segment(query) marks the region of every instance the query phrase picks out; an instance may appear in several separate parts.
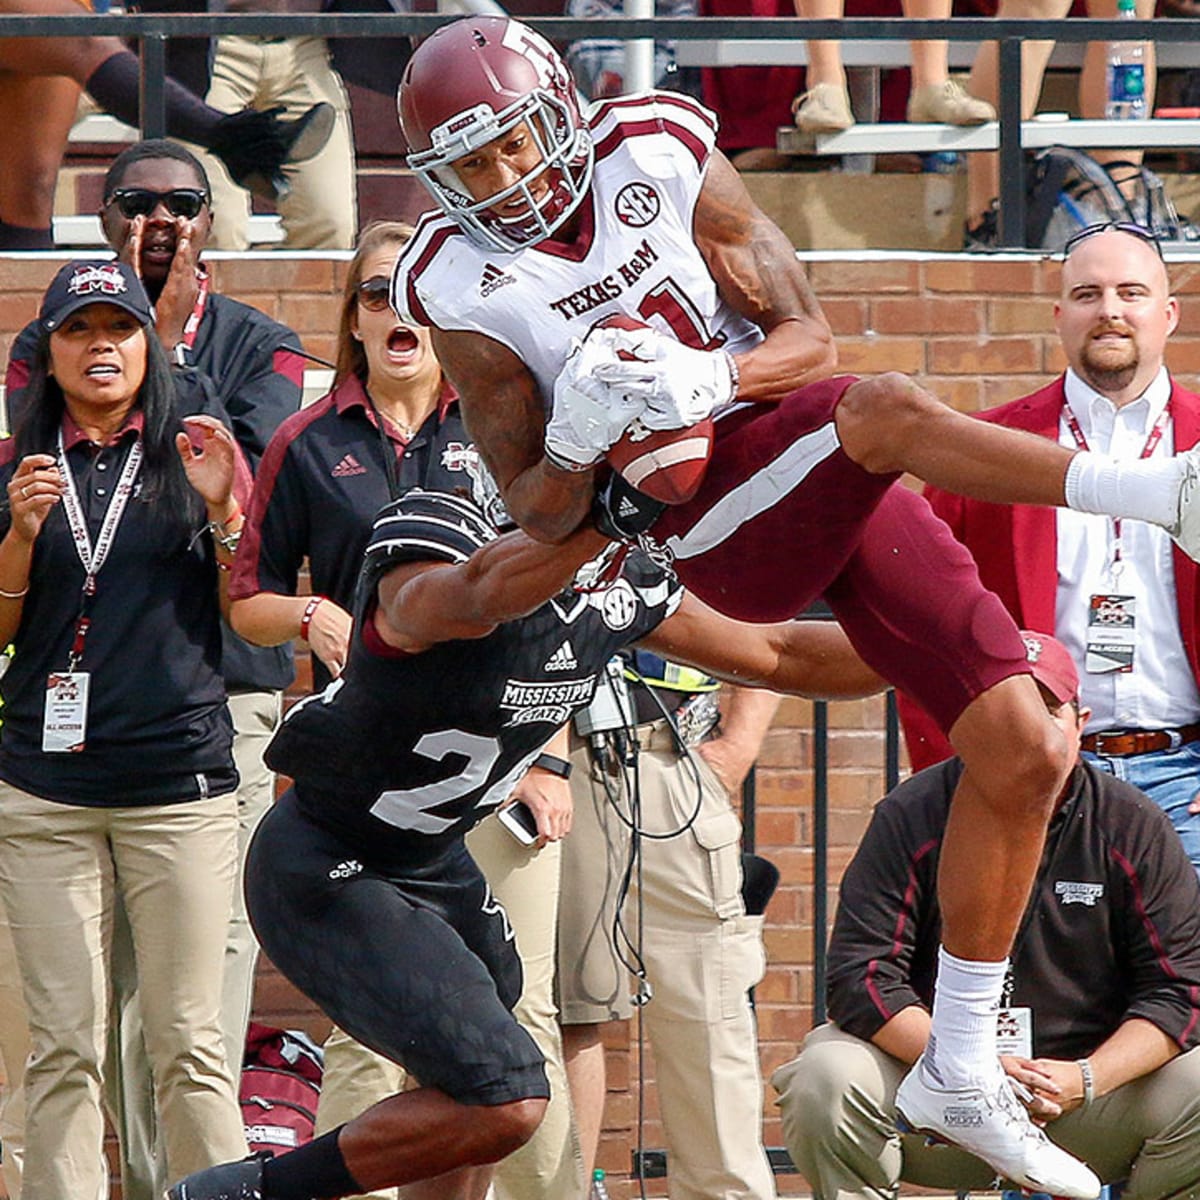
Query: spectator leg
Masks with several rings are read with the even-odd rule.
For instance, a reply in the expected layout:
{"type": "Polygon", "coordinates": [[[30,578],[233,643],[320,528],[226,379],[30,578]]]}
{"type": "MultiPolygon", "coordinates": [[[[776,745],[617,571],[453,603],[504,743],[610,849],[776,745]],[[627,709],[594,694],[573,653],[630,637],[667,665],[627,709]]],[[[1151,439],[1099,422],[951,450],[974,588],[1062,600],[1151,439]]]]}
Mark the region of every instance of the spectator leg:
{"type": "Polygon", "coordinates": [[[13,941],[7,918],[0,905],[0,1062],[3,1066],[4,1078],[3,1090],[0,1096],[0,1144],[3,1148],[3,1180],[10,1199],[19,1200],[24,1149],[25,1123],[24,1074],[31,1043],[29,1027],[13,941]]]}
{"type": "MultiPolygon", "coordinates": [[[[217,40],[206,103],[222,112],[231,113],[247,107],[269,107],[271,101],[259,91],[264,48],[259,39],[227,35],[217,40]]],[[[212,229],[208,243],[211,247],[226,250],[245,250],[249,247],[248,222],[250,211],[250,194],[233,182],[224,166],[217,158],[199,146],[190,147],[200,158],[208,175],[212,192],[212,229]]]]}
{"type": "Polygon", "coordinates": [[[356,166],[349,100],[341,79],[331,66],[327,39],[306,36],[268,47],[264,87],[271,93],[272,103],[285,105],[289,117],[298,117],[319,100],[329,103],[336,111],[336,122],[328,143],[314,158],[282,168],[293,189],[278,204],[289,249],[353,249],[357,223],[356,166]]]}
{"type": "MultiPolygon", "coordinates": [[[[948,43],[944,41],[924,40],[911,42],[912,80],[912,91],[924,86],[939,86],[948,79],[948,43]]],[[[902,0],[904,17],[924,19],[947,19],[951,14],[951,0],[902,0]]]]}
{"type": "Polygon", "coordinates": [[[234,794],[184,804],[115,809],[112,815],[112,852],[133,937],[146,1046],[152,1066],[161,1134],[172,1179],[246,1153],[242,1122],[219,1024],[221,985],[234,882],[237,872],[237,814],[234,794]]]}
{"type": "MultiPolygon", "coordinates": [[[[315,1137],[327,1133],[352,1119],[376,1103],[403,1090],[406,1078],[404,1069],[360,1044],[335,1025],[324,1045],[324,1069],[315,1130],[315,1137]]],[[[347,1200],[397,1200],[397,1188],[374,1190],[347,1200]]]]}
{"type": "Polygon", "coordinates": [[[562,1032],[565,1063],[585,1178],[590,1178],[595,1167],[603,1118],[607,1087],[605,1053],[601,1024],[574,1024],[563,1026],[562,1032]]]}
{"type": "Polygon", "coordinates": [[[118,1137],[123,1200],[159,1200],[167,1185],[165,1153],[158,1135],[152,1072],[144,1036],[132,936],[124,906],[119,894],[115,902],[111,964],[112,998],[104,1089],[105,1101],[118,1137]]]}
{"type": "Polygon", "coordinates": [[[558,896],[562,843],[551,843],[539,850],[519,845],[492,816],[480,824],[466,837],[469,849],[507,913],[516,937],[524,977],[522,992],[513,1014],[536,1042],[543,1055],[551,1096],[545,1115],[535,1134],[519,1149],[496,1165],[494,1184],[497,1200],[576,1200],[583,1190],[582,1159],[575,1134],[554,993],[558,896]]]}
{"type": "MultiPolygon", "coordinates": [[[[805,87],[810,90],[818,84],[827,84],[845,88],[846,78],[841,59],[840,43],[832,40],[815,40],[808,42],[808,61],[805,87]]],[[[795,0],[796,14],[799,18],[814,19],[841,19],[844,14],[844,0],[795,0]]]]}
{"type": "Polygon", "coordinates": [[[108,970],[113,908],[114,876],[106,838],[107,811],[56,804],[0,783],[0,802],[6,815],[0,846],[0,890],[15,945],[33,1046],[26,1070],[26,1130],[22,1193],[26,1200],[62,1200],[66,1197],[97,1198],[107,1193],[107,1167],[102,1154],[103,1125],[101,1078],[108,1013],[108,970]]]}
{"type": "MultiPolygon", "coordinates": [[[[974,229],[999,193],[999,156],[993,152],[977,152],[967,156],[967,226],[974,229]]],[[[1021,111],[1024,120],[1035,111],[1047,62],[1053,47],[1053,42],[1026,42],[1022,48],[1022,88],[1021,111]]],[[[998,58],[996,42],[981,45],[972,69],[967,89],[971,94],[996,106],[998,102],[998,58]]],[[[1071,0],[1001,0],[997,16],[1001,18],[1026,18],[1055,19],[1065,17],[1071,0]]]]}
{"type": "MultiPolygon", "coordinates": [[[[638,763],[643,828],[657,834],[680,828],[695,813],[690,829],[668,840],[643,839],[640,896],[643,906],[643,956],[653,996],[639,1011],[654,1051],[657,1086],[669,1156],[672,1200],[700,1200],[715,1196],[745,1200],[774,1200],[774,1178],[762,1146],[762,1085],[754,1020],[748,993],[765,972],[761,918],[746,915],[741,897],[741,827],[722,784],[698,754],[682,764],[673,748],[642,750],[638,763]]],[[[626,906],[628,927],[633,928],[637,889],[626,906]]]]}
{"type": "Polygon", "coordinates": [[[0,71],[0,110],[5,116],[0,125],[0,248],[48,248],[52,246],[51,224],[57,178],[81,91],[73,79],[44,75],[23,75],[0,71]]]}
{"type": "Polygon", "coordinates": [[[259,950],[246,910],[242,884],[242,866],[252,834],[274,800],[275,777],[263,760],[264,751],[281,720],[281,694],[275,691],[230,692],[228,703],[235,730],[233,752],[240,780],[237,796],[238,830],[238,872],[234,888],[232,915],[226,944],[221,1009],[221,1026],[225,1042],[226,1058],[236,1086],[239,1079],[254,990],[254,979],[259,950]]]}
{"type": "Polygon", "coordinates": [[[963,1194],[968,1188],[989,1191],[995,1174],[983,1162],[949,1145],[926,1146],[923,1136],[896,1134],[894,1096],[908,1066],[867,1042],[828,1024],[813,1030],[805,1039],[800,1056],[779,1068],[770,1081],[778,1093],[784,1142],[793,1161],[813,1187],[814,1196],[828,1200],[894,1200],[901,1181],[963,1194]]]}

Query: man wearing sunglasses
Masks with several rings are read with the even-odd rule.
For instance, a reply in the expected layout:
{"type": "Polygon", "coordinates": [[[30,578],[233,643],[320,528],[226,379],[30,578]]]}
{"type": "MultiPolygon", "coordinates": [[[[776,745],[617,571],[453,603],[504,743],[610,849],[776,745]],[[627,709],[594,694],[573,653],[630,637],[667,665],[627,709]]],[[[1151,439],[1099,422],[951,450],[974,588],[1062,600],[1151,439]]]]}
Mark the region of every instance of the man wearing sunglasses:
{"type": "MultiPolygon", "coordinates": [[[[156,334],[179,372],[181,395],[200,386],[221,396],[237,439],[254,470],[278,424],[300,407],[305,359],[296,333],[252,307],[216,292],[200,258],[212,226],[208,179],[199,161],[186,148],[167,140],[149,140],[129,146],[113,162],[106,175],[101,219],[107,240],[119,258],[137,271],[153,304],[156,334]]],[[[290,647],[253,647],[223,626],[223,669],[235,731],[234,753],[241,780],[238,796],[240,844],[243,854],[253,829],[274,798],[274,777],[262,763],[262,753],[279,720],[282,694],[294,676],[290,647]]],[[[159,1200],[165,1183],[151,1180],[147,1149],[152,1143],[149,1107],[137,1099],[150,1097],[148,1065],[140,1045],[140,1030],[121,1030],[122,1103],[115,1108],[121,1115],[126,1200],[159,1200]]],[[[238,891],[227,945],[222,1020],[229,1062],[240,1065],[258,952],[238,891]]],[[[5,380],[10,429],[20,418],[24,390],[39,333],[35,322],[24,329],[13,342],[5,380]]]]}
{"type": "MultiPolygon", "coordinates": [[[[998,594],[1020,626],[1053,629],[1080,666],[1083,704],[1092,711],[1082,744],[1092,761],[1150,794],[1170,817],[1194,866],[1200,871],[1200,637],[1197,627],[1198,567],[1159,528],[1144,523],[1031,506],[999,507],[929,488],[928,499],[977,561],[984,584],[998,594]]],[[[1110,222],[1085,229],[1066,244],[1054,321],[1069,368],[1047,388],[980,415],[986,421],[1039,434],[1070,448],[1086,446],[1124,460],[1179,455],[1200,441],[1200,398],[1173,381],[1164,363],[1167,341],[1180,315],[1158,244],[1144,228],[1110,222]]],[[[905,726],[914,767],[946,758],[952,751],[925,714],[905,702],[905,726]]]]}

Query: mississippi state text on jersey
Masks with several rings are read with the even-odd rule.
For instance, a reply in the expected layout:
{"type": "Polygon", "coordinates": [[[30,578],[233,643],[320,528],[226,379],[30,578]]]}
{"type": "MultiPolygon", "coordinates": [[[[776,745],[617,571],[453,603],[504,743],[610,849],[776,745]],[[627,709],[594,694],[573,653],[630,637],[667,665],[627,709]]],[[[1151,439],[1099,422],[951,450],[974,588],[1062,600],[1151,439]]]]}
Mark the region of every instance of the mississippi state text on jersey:
{"type": "Polygon", "coordinates": [[[417,655],[402,654],[382,644],[366,616],[375,590],[357,608],[349,666],[342,677],[292,709],[267,750],[271,769],[292,776],[302,808],[312,819],[361,846],[366,861],[385,859],[392,865],[426,859],[466,832],[504,800],[555,731],[591,701],[608,659],[621,647],[645,635],[676,610],[683,593],[677,581],[640,553],[633,553],[616,583],[600,592],[562,593],[528,617],[501,625],[485,638],[443,642],[417,655]]]}

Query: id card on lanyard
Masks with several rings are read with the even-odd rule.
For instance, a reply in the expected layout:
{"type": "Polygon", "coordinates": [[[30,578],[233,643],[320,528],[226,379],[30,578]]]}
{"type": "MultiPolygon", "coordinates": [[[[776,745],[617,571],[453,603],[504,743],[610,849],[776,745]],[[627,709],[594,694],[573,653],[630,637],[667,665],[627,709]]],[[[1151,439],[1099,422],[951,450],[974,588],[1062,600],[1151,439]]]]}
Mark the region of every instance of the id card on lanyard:
{"type": "Polygon", "coordinates": [[[57,467],[64,484],[63,499],[64,515],[85,574],[66,672],[52,672],[47,681],[43,723],[42,751],[47,753],[80,752],[86,744],[90,672],[79,670],[91,621],[89,614],[97,589],[97,578],[107,558],[142,464],[144,449],[140,438],[131,446],[103,519],[96,543],[92,545],[84,512],[66,456],[61,430],[57,445],[57,467]]]}
{"type": "MultiPolygon", "coordinates": [[[[1136,645],[1136,596],[1120,593],[1119,582],[1123,569],[1122,552],[1122,518],[1112,518],[1113,548],[1109,574],[1113,585],[1111,591],[1089,595],[1084,670],[1089,673],[1126,673],[1133,671],[1136,645]]],[[[1162,437],[1171,414],[1169,399],[1151,429],[1138,459],[1146,459],[1152,456],[1162,437]]],[[[1064,417],[1078,449],[1087,452],[1088,445],[1079,422],[1068,403],[1064,401],[1064,417]]]]}

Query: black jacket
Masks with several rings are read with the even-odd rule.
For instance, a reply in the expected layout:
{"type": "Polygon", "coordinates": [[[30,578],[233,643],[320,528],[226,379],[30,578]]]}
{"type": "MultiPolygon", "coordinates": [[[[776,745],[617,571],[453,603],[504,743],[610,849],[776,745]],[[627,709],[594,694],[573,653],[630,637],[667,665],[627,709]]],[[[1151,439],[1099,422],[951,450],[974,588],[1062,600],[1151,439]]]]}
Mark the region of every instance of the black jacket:
{"type": "MultiPolygon", "coordinates": [[[[1125,1020],[1139,1016],[1153,1023],[1185,1050],[1200,1043],[1200,884],[1168,819],[1143,792],[1083,763],[1075,769],[1069,796],[1053,818],[1033,894],[1013,949],[1010,1004],[1033,1008],[1034,1055],[1070,1059],[1089,1054],[1125,1020]]],[[[867,1041],[894,1015],[914,1002],[931,1007],[941,926],[936,890],[937,865],[952,793],[963,767],[956,758],[914,775],[879,802],[860,847],[844,875],[830,948],[827,998],[829,1016],[844,1030],[867,1041]]]]}

